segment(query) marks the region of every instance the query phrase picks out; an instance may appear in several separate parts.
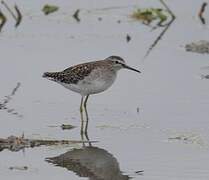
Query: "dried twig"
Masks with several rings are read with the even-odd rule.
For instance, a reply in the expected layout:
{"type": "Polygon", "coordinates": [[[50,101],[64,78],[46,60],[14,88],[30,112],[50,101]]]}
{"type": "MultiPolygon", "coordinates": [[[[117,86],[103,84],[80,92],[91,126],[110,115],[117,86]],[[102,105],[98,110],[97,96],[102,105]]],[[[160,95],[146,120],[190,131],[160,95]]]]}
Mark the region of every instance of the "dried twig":
{"type": "Polygon", "coordinates": [[[163,0],[160,0],[160,1],[162,4],[173,18],[175,19],[175,15],[174,14],[171,10],[163,0]]]}
{"type": "Polygon", "coordinates": [[[7,96],[6,97],[6,98],[2,104],[5,106],[8,102],[9,104],[9,102],[12,98],[12,95],[13,97],[20,86],[21,84],[18,82],[15,88],[13,89],[11,94],[7,96]]]}
{"type": "Polygon", "coordinates": [[[16,22],[15,27],[19,27],[18,26],[20,23],[22,19],[22,15],[17,5],[15,4],[14,8],[16,12],[17,16],[16,16],[10,8],[7,4],[5,4],[7,3],[2,0],[1,2],[9,12],[15,20],[16,22]]]}
{"type": "Polygon", "coordinates": [[[2,101],[4,102],[0,102],[0,110],[5,110],[9,113],[13,114],[14,115],[18,115],[19,117],[23,116],[21,115],[17,112],[16,113],[15,109],[8,108],[7,105],[15,94],[18,89],[19,88],[21,84],[18,82],[15,88],[13,89],[11,94],[7,96],[5,96],[6,98],[2,101]]]}
{"type": "Polygon", "coordinates": [[[16,21],[16,17],[14,13],[13,12],[6,3],[7,2],[5,2],[2,0],[1,2],[9,12],[16,21]]]}
{"type": "Polygon", "coordinates": [[[201,7],[199,12],[198,15],[203,25],[204,23],[205,25],[205,17],[204,19],[203,14],[207,5],[207,4],[208,3],[204,2],[201,7]]]}
{"type": "Polygon", "coordinates": [[[16,11],[17,14],[15,27],[18,27],[20,23],[22,20],[22,15],[17,5],[14,6],[14,7],[16,11]]]}
{"type": "Polygon", "coordinates": [[[80,10],[78,8],[73,15],[74,19],[78,22],[80,22],[79,14],[80,10]]]}
{"type": "Polygon", "coordinates": [[[145,55],[144,57],[145,59],[157,44],[159,41],[163,36],[168,29],[174,21],[176,18],[174,14],[166,4],[163,0],[160,0],[160,1],[162,4],[166,9],[171,16],[171,20],[166,24],[164,29],[163,30],[151,45],[145,55]]]}
{"type": "Polygon", "coordinates": [[[1,19],[0,26],[0,33],[7,20],[6,16],[3,14],[1,10],[0,11],[0,21],[1,19]]]}

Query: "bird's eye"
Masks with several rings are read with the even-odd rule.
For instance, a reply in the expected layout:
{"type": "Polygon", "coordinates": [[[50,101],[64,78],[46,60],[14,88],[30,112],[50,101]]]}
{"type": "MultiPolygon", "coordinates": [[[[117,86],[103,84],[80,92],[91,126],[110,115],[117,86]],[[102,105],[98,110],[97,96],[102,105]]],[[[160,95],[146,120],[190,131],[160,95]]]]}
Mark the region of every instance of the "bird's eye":
{"type": "Polygon", "coordinates": [[[120,62],[116,61],[114,62],[117,64],[120,62]]]}

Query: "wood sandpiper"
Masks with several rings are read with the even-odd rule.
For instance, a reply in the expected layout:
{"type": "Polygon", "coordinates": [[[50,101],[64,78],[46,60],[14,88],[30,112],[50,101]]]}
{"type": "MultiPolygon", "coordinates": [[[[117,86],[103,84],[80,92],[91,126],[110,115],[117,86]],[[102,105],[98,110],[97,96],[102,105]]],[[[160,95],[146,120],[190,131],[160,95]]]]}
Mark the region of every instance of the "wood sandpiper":
{"type": "Polygon", "coordinates": [[[63,71],[59,72],[44,72],[43,77],[56,82],[62,85],[66,88],[70,90],[78,93],[81,94],[80,113],[81,111],[81,115],[83,111],[83,106],[87,116],[86,104],[87,106],[87,101],[89,97],[89,95],[94,94],[96,94],[104,91],[108,89],[114,82],[116,78],[117,74],[117,72],[121,69],[127,69],[135,71],[139,73],[140,73],[140,71],[129,66],[128,66],[122,58],[118,56],[111,56],[103,60],[94,61],[76,65],[68,68],[63,71]]]}

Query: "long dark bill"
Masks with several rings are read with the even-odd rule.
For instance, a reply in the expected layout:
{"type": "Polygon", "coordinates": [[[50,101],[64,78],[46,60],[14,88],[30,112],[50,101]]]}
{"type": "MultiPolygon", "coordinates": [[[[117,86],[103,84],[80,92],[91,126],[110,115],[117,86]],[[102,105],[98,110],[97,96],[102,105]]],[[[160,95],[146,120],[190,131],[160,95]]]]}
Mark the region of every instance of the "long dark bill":
{"type": "Polygon", "coordinates": [[[125,65],[123,65],[124,68],[135,71],[135,72],[142,73],[140,71],[129,66],[125,65]]]}

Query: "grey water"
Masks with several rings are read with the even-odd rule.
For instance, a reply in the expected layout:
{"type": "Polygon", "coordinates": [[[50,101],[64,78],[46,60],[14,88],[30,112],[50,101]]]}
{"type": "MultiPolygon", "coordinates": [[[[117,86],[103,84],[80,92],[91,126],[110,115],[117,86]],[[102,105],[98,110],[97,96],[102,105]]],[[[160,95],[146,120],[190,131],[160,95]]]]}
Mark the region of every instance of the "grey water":
{"type": "Polygon", "coordinates": [[[6,138],[11,135],[20,136],[24,133],[25,137],[29,138],[59,140],[67,139],[72,140],[81,140],[80,131],[80,115],[79,111],[80,95],[74,93],[53,82],[48,81],[41,77],[44,71],[60,71],[72,65],[93,60],[103,59],[111,55],[118,55],[124,58],[128,64],[140,70],[141,74],[123,70],[119,72],[116,82],[108,91],[90,97],[88,104],[89,121],[88,136],[91,141],[98,141],[90,146],[86,144],[79,144],[52,146],[44,146],[13,152],[6,150],[0,151],[0,178],[5,180],[36,179],[89,179],[120,180],[124,179],[149,180],[205,180],[209,178],[209,110],[209,80],[201,78],[203,67],[209,66],[208,55],[186,52],[184,48],[185,44],[201,40],[208,40],[209,31],[208,20],[209,11],[207,6],[205,12],[206,24],[202,25],[201,21],[196,17],[203,1],[182,1],[178,0],[165,2],[174,13],[176,18],[164,35],[145,58],[147,51],[162,31],[161,27],[154,29],[130,18],[130,14],[138,7],[143,8],[155,7],[164,8],[158,0],[131,0],[99,1],[85,0],[58,1],[52,0],[48,2],[42,1],[11,0],[7,3],[12,7],[16,2],[23,15],[22,23],[16,28],[14,27],[15,21],[1,4],[0,8],[7,17],[7,22],[0,33],[0,80],[1,84],[0,93],[0,105],[10,97],[4,108],[0,108],[0,138],[6,138]],[[59,6],[59,10],[45,17],[41,9],[47,3],[59,6]],[[70,130],[62,130],[59,126],[63,124],[69,124],[77,127],[70,130]],[[79,9],[80,22],[76,21],[72,16],[77,9],[79,9]],[[11,166],[28,166],[27,170],[10,169],[11,166]],[[11,93],[18,83],[20,83],[18,88],[12,96],[11,93]],[[131,37],[130,42],[125,41],[127,34],[131,37]]]}

